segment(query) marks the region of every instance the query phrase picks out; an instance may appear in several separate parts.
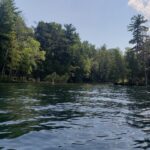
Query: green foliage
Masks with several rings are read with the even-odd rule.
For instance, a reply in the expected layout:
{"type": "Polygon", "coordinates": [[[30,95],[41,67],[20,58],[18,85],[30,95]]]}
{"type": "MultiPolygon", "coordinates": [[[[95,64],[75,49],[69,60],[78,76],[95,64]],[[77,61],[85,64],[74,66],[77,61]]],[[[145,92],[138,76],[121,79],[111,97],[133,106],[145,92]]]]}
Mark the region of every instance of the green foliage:
{"type": "Polygon", "coordinates": [[[147,44],[149,37],[147,36],[148,28],[145,24],[148,21],[141,15],[136,15],[138,16],[133,16],[131,19],[131,23],[128,27],[129,31],[131,31],[133,35],[133,39],[132,39],[128,42],[134,45],[132,49],[128,50],[126,53],[126,58],[128,70],[128,76],[129,82],[139,84],[137,83],[143,81],[144,78],[146,86],[147,84],[147,71],[149,67],[148,61],[149,59],[149,49],[147,44]]]}
{"type": "Polygon", "coordinates": [[[45,60],[45,53],[44,51],[40,51],[40,43],[32,38],[28,38],[25,44],[21,54],[20,69],[20,71],[24,73],[25,74],[31,74],[34,68],[35,69],[37,67],[37,63],[42,60],[42,61],[45,60]]]}
{"type": "Polygon", "coordinates": [[[45,79],[45,81],[52,83],[52,84],[57,83],[66,83],[67,82],[69,78],[68,74],[60,75],[56,74],[56,72],[55,72],[51,74],[46,76],[45,79]]]}
{"type": "Polygon", "coordinates": [[[41,43],[41,48],[45,50],[46,54],[46,59],[44,63],[43,61],[43,68],[45,76],[54,72],[56,72],[59,74],[63,74],[66,72],[68,72],[71,62],[71,52],[70,48],[75,41],[76,35],[78,39],[78,37],[74,31],[75,29],[70,25],[64,27],[68,28],[65,30],[60,24],[54,23],[48,23],[40,22],[35,30],[35,36],[37,40],[41,43]]]}
{"type": "Polygon", "coordinates": [[[133,84],[143,80],[147,81],[150,77],[149,73],[150,59],[150,39],[147,35],[148,28],[144,24],[148,21],[141,15],[139,15],[132,17],[131,22],[127,29],[133,33],[133,37],[129,42],[134,45],[133,48],[126,50],[124,55],[119,48],[107,49],[106,45],[104,45],[100,48],[95,48],[95,46],[86,41],[81,41],[79,35],[76,31],[76,28],[71,24],[65,24],[63,27],[61,24],[53,22],[49,23],[46,23],[42,21],[38,23],[37,27],[34,29],[28,27],[17,8],[15,7],[14,0],[0,0],[0,64],[1,80],[8,81],[34,81],[34,78],[53,83],[78,82],[113,82],[115,83],[127,81],[133,84]]]}
{"type": "Polygon", "coordinates": [[[120,79],[123,83],[126,77],[126,67],[125,60],[120,50],[116,48],[117,49],[112,49],[108,50],[110,51],[110,59],[111,57],[110,64],[110,76],[109,78],[114,82],[118,82],[120,79]]]}
{"type": "Polygon", "coordinates": [[[0,62],[1,60],[0,66],[0,70],[2,74],[2,76],[7,75],[11,78],[11,76],[25,76],[32,73],[33,69],[35,69],[40,61],[46,60],[45,59],[45,52],[40,50],[40,43],[33,38],[33,34],[32,30],[27,27],[18,10],[15,6],[13,0],[1,0],[0,3],[0,19],[1,17],[0,24],[0,62]]]}
{"type": "Polygon", "coordinates": [[[2,74],[4,73],[6,65],[7,65],[9,53],[12,50],[10,49],[14,49],[14,45],[12,41],[14,41],[15,44],[15,24],[16,18],[17,18],[19,14],[15,6],[14,5],[14,1],[12,0],[1,0],[0,3],[0,70],[2,74]]]}
{"type": "Polygon", "coordinates": [[[131,44],[135,44],[135,45],[132,49],[137,52],[143,50],[144,39],[146,38],[146,32],[148,31],[148,27],[147,27],[144,25],[148,20],[145,19],[144,16],[143,16],[139,14],[140,15],[134,16],[131,18],[131,23],[128,27],[128,30],[132,32],[133,36],[133,40],[132,38],[129,42],[131,44]]]}
{"type": "Polygon", "coordinates": [[[124,58],[119,49],[107,49],[105,45],[99,49],[97,54],[96,55],[92,64],[92,80],[102,82],[119,82],[117,81],[121,80],[123,81],[126,75],[125,63],[124,58]]]}

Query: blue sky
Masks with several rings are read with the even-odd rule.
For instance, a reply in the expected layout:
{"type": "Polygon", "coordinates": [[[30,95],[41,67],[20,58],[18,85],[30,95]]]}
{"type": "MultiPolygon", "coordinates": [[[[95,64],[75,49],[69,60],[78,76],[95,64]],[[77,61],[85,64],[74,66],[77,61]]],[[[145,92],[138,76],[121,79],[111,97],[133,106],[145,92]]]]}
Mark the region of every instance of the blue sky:
{"type": "Polygon", "coordinates": [[[96,47],[100,47],[105,43],[108,48],[115,47],[120,47],[123,51],[125,47],[129,46],[128,41],[132,38],[131,34],[127,30],[127,26],[130,22],[131,17],[137,13],[132,8],[128,6],[128,0],[15,0],[17,6],[22,12],[22,14],[25,19],[26,23],[30,26],[36,26],[37,22],[42,20],[48,22],[57,22],[63,24],[73,24],[76,28],[78,33],[79,33],[82,40],[87,40],[91,43],[96,45],[96,47]]]}

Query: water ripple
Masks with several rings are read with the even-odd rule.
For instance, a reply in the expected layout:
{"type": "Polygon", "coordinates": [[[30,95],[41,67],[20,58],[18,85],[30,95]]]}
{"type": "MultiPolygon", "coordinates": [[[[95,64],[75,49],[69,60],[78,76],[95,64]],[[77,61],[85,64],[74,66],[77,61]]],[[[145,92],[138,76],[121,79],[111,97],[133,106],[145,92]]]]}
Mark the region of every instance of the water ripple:
{"type": "Polygon", "coordinates": [[[7,84],[0,84],[0,144],[0,149],[34,150],[33,149],[39,150],[44,149],[60,150],[58,149],[67,150],[85,150],[90,149],[95,150],[99,149],[106,150],[128,150],[141,149],[143,150],[150,149],[150,100],[149,93],[145,92],[144,87],[127,87],[107,85],[91,85],[87,84],[83,85],[57,85],[53,86],[45,84],[7,84]]]}

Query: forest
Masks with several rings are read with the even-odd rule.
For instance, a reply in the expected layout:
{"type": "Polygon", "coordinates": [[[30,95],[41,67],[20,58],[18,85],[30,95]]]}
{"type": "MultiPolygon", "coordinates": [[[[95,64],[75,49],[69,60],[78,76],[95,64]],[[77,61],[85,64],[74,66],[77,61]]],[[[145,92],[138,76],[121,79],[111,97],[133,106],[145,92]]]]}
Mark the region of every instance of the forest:
{"type": "Polygon", "coordinates": [[[26,81],[36,82],[65,83],[106,83],[108,82],[118,84],[143,85],[148,85],[150,82],[150,76],[149,72],[150,66],[150,43],[149,28],[145,24],[149,21],[139,14],[131,18],[131,22],[127,28],[127,32],[130,31],[134,38],[128,40],[132,47],[121,50],[118,48],[114,48],[108,49],[105,44],[98,48],[87,41],[82,41],[79,34],[76,29],[72,24],[67,24],[63,25],[55,22],[46,22],[40,21],[34,29],[27,26],[20,10],[15,5],[14,0],[0,0],[0,82],[28,82],[26,81]]]}

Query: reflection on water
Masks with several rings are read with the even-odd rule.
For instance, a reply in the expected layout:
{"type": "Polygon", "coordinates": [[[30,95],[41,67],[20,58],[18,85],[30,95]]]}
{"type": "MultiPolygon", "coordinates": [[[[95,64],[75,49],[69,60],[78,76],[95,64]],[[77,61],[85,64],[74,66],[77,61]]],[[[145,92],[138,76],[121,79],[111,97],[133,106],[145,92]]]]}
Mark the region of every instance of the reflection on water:
{"type": "Polygon", "coordinates": [[[85,150],[89,149],[94,150],[128,150],[141,149],[143,150],[150,149],[150,93],[147,92],[144,87],[127,87],[108,85],[57,85],[53,86],[46,84],[0,84],[0,149],[10,149],[37,150],[46,149],[59,150],[57,149],[66,150],[85,150]]]}

